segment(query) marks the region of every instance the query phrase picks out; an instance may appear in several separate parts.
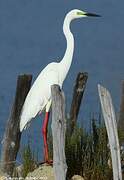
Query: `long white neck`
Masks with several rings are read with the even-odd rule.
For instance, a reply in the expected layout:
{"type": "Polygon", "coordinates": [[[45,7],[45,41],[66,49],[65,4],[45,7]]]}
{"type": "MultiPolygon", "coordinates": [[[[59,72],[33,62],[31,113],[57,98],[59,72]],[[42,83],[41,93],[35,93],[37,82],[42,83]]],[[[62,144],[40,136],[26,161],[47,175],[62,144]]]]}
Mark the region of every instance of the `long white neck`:
{"type": "Polygon", "coordinates": [[[73,35],[70,30],[70,25],[72,18],[72,17],[67,14],[67,16],[65,18],[63,26],[63,31],[66,38],[67,43],[67,47],[63,58],[61,62],[60,61],[61,74],[62,80],[63,82],[70,68],[72,61],[74,49],[74,39],[73,35]]]}

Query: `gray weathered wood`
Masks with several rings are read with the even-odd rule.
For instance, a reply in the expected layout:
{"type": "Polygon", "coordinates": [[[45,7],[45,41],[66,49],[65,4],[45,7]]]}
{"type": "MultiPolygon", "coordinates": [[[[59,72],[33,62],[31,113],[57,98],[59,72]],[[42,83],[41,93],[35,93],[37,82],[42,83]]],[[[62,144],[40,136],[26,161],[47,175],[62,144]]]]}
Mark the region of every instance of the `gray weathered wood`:
{"type": "Polygon", "coordinates": [[[51,87],[52,99],[52,123],[51,128],[52,126],[53,145],[53,166],[54,170],[55,180],[65,180],[66,178],[67,167],[66,163],[65,152],[65,133],[66,129],[65,112],[65,101],[63,92],[61,92],[60,88],[58,85],[54,85],[51,87]]]}
{"type": "Polygon", "coordinates": [[[118,137],[117,126],[116,118],[114,108],[112,102],[111,96],[108,90],[100,85],[98,85],[98,88],[100,99],[103,115],[105,122],[106,127],[109,141],[110,148],[112,160],[113,174],[113,179],[116,180],[122,180],[121,164],[120,153],[120,149],[118,137]]]}
{"type": "Polygon", "coordinates": [[[71,128],[70,126],[71,132],[70,131],[71,135],[75,126],[79,111],[81,103],[85,89],[87,80],[88,78],[88,73],[86,72],[82,73],[84,72],[79,72],[81,73],[78,73],[75,84],[73,91],[73,95],[70,111],[70,122],[71,120],[70,124],[71,128]]]}
{"type": "Polygon", "coordinates": [[[15,163],[19,147],[20,143],[21,134],[19,129],[20,117],[21,110],[26,97],[31,85],[32,76],[30,75],[21,75],[19,76],[18,77],[16,91],[16,93],[14,101],[7,124],[5,131],[4,136],[2,143],[2,150],[1,163],[1,167],[4,172],[11,176],[13,172],[13,170],[15,163]]]}

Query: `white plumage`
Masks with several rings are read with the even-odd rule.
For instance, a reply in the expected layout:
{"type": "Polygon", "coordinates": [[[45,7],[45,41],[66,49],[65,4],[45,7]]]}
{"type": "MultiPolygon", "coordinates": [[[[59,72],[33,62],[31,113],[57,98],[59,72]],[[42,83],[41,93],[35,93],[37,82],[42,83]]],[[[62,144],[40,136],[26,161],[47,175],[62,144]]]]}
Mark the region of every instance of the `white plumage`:
{"type": "Polygon", "coordinates": [[[22,111],[20,125],[20,131],[24,130],[23,129],[30,120],[36,116],[39,112],[43,110],[50,99],[51,97],[51,93],[50,91],[51,85],[55,84],[59,84],[61,87],[61,83],[59,80],[59,64],[57,63],[52,63],[46,66],[46,67],[40,74],[35,81],[28,94],[25,101],[22,111]],[[57,69],[55,68],[58,67],[57,69]]]}
{"type": "MultiPolygon", "coordinates": [[[[31,121],[32,117],[33,118],[46,107],[51,100],[51,85],[56,84],[58,84],[61,88],[63,83],[63,82],[70,68],[73,56],[74,48],[74,40],[73,35],[70,30],[70,24],[73,19],[90,16],[98,16],[98,15],[87,13],[83,11],[76,9],[75,9],[71,11],[66,15],[63,26],[63,31],[66,38],[67,44],[67,46],[64,57],[63,58],[59,63],[54,63],[54,62],[47,65],[39,75],[35,81],[28,94],[25,101],[23,106],[22,111],[20,118],[20,131],[21,131],[26,127],[27,123],[31,121]]],[[[49,112],[50,105],[49,105],[47,109],[49,112]]]]}

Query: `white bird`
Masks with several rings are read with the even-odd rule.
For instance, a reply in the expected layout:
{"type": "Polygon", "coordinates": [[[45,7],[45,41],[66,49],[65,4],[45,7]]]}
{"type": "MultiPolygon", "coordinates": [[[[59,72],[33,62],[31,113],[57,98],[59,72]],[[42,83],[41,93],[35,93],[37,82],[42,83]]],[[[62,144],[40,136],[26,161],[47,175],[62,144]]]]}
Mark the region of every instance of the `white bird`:
{"type": "Polygon", "coordinates": [[[62,89],[63,82],[65,79],[70,68],[72,62],[74,49],[74,39],[73,35],[70,30],[70,24],[73,19],[75,19],[90,16],[98,16],[96,17],[100,16],[95,14],[85,12],[77,9],[73,9],[75,10],[72,10],[68,13],[67,14],[64,20],[63,29],[64,34],[66,38],[67,43],[67,47],[63,58],[59,63],[55,62],[53,62],[47,65],[41,72],[35,81],[30,90],[25,100],[20,118],[20,131],[22,132],[23,129],[26,128],[27,124],[31,121],[32,118],[36,118],[34,117],[45,109],[46,110],[46,114],[45,119],[43,123],[43,127],[42,130],[44,143],[45,155],[45,162],[49,162],[48,155],[47,134],[47,128],[49,116],[49,113],[51,105],[51,85],[56,84],[58,84],[62,89]]]}

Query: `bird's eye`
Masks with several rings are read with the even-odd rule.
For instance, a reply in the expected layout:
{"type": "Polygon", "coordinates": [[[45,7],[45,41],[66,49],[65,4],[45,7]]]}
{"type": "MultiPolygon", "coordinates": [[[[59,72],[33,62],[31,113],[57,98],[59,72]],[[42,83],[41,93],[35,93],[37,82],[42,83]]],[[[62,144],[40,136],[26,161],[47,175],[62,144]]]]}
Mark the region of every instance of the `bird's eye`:
{"type": "Polygon", "coordinates": [[[77,15],[84,15],[84,13],[79,11],[78,13],[77,11],[77,15]]]}

